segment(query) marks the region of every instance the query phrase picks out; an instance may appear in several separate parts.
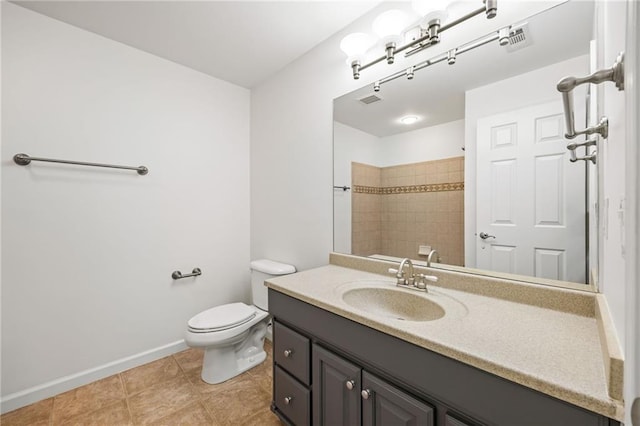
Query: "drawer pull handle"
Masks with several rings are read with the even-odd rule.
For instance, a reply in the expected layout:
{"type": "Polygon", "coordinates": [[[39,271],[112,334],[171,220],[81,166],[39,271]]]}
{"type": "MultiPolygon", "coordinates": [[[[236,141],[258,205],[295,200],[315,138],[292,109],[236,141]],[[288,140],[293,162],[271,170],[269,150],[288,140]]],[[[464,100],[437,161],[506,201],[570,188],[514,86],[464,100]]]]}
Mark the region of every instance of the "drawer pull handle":
{"type": "Polygon", "coordinates": [[[346,388],[349,390],[353,390],[355,386],[355,381],[353,380],[347,380],[346,383],[346,388]]]}
{"type": "Polygon", "coordinates": [[[291,357],[292,353],[293,355],[293,350],[289,349],[285,349],[287,350],[284,350],[284,356],[287,358],[291,357]]]}
{"type": "Polygon", "coordinates": [[[365,389],[361,391],[361,395],[363,399],[368,400],[371,395],[371,391],[369,389],[365,389]]]}
{"type": "Polygon", "coordinates": [[[291,402],[293,398],[294,397],[285,397],[284,400],[285,405],[289,405],[291,402]]]}

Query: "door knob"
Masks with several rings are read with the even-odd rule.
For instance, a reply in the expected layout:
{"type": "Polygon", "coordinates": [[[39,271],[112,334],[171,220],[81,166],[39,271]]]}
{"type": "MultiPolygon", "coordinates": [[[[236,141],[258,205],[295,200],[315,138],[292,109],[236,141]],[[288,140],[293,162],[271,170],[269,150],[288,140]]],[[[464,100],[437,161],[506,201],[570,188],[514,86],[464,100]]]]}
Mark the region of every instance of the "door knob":
{"type": "Polygon", "coordinates": [[[353,380],[347,380],[345,384],[347,389],[349,390],[353,390],[355,386],[355,381],[353,380]]]}
{"type": "Polygon", "coordinates": [[[361,391],[361,395],[363,399],[368,400],[371,395],[371,391],[369,389],[365,389],[361,391]]]}
{"type": "Polygon", "coordinates": [[[288,350],[284,350],[284,356],[288,358],[292,355],[293,351],[290,349],[286,349],[288,350]]]}
{"type": "Polygon", "coordinates": [[[284,400],[285,405],[289,405],[291,402],[293,398],[291,397],[285,397],[284,400]]]}
{"type": "Polygon", "coordinates": [[[488,239],[489,238],[493,238],[495,239],[496,237],[485,232],[480,232],[479,235],[480,238],[484,240],[488,239]]]}

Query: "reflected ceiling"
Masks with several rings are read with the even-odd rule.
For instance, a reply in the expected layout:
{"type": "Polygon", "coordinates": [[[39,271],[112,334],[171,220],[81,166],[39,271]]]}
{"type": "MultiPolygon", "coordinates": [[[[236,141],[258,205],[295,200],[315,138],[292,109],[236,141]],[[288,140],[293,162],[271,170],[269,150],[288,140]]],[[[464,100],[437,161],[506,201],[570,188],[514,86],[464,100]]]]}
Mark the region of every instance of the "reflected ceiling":
{"type": "MultiPolygon", "coordinates": [[[[593,4],[589,2],[577,2],[572,8],[559,7],[552,13],[542,13],[527,21],[528,39],[519,50],[510,51],[494,42],[458,56],[456,64],[450,66],[444,61],[416,72],[412,82],[402,78],[382,85],[380,92],[374,93],[372,84],[336,99],[334,103],[334,120],[378,137],[383,137],[464,118],[464,101],[465,91],[580,55],[588,54],[588,46],[583,41],[591,38],[592,27],[577,25],[570,28],[558,28],[557,22],[593,22],[593,4]],[[399,123],[400,117],[417,114],[422,119],[411,126],[399,123]],[[373,94],[379,96],[382,100],[367,105],[357,100],[373,94]]],[[[430,58],[429,54],[424,54],[420,61],[430,58]]]]}

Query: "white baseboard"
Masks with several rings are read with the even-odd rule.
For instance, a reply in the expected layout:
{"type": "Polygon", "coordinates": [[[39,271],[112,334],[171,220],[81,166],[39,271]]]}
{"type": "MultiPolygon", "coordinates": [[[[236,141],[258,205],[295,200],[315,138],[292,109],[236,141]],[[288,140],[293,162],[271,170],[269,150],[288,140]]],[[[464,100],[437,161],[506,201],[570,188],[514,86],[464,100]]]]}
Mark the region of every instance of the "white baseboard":
{"type": "Polygon", "coordinates": [[[0,400],[0,405],[2,414],[79,387],[124,371],[142,365],[187,349],[187,347],[183,339],[160,347],[156,348],[128,357],[111,362],[98,367],[83,371],[64,377],[21,391],[4,396],[0,400]]]}

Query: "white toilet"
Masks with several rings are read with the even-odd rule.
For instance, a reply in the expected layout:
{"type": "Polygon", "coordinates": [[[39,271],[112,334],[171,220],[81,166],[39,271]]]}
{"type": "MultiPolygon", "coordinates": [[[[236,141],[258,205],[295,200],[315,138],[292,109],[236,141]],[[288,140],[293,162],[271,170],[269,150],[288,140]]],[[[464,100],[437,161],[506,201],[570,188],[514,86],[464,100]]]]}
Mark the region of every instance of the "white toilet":
{"type": "Polygon", "coordinates": [[[269,320],[268,312],[267,287],[263,285],[265,280],[271,277],[289,274],[296,272],[295,266],[264,259],[251,261],[251,274],[252,306],[241,303],[232,303],[211,308],[196,315],[189,320],[185,338],[186,344],[191,347],[202,347],[205,351],[201,376],[204,381],[211,384],[221,383],[263,362],[266,356],[263,346],[269,320]]]}

